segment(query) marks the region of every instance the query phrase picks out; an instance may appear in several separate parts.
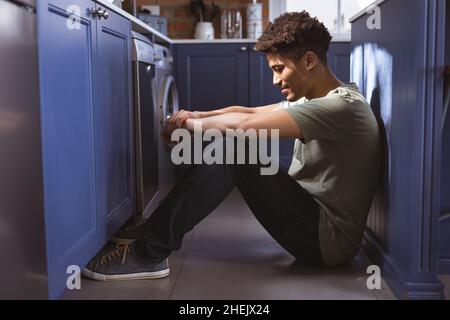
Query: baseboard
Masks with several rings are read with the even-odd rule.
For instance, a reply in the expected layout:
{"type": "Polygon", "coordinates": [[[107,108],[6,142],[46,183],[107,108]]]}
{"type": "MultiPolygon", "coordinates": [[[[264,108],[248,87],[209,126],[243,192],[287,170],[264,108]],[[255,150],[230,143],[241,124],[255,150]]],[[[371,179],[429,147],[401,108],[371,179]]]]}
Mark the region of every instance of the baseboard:
{"type": "Polygon", "coordinates": [[[442,283],[407,283],[406,290],[407,293],[404,298],[407,300],[445,300],[443,289],[444,287],[442,283]]]}
{"type": "MultiPolygon", "coordinates": [[[[372,235],[370,231],[366,231],[364,235],[364,240],[362,249],[368,261],[363,262],[366,264],[371,263],[379,266],[381,270],[383,278],[389,286],[397,299],[408,300],[444,300],[443,286],[440,282],[434,283],[424,283],[408,282],[400,267],[385,253],[376,238],[372,235]]],[[[363,258],[360,263],[365,260],[363,258]]]]}

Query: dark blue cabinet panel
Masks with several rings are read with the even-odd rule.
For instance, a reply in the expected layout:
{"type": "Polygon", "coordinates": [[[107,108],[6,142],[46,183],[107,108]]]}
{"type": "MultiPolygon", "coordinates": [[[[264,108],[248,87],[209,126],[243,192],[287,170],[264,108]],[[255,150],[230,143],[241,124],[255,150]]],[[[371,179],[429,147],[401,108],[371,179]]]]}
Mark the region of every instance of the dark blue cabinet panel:
{"type": "Polygon", "coordinates": [[[273,73],[267,62],[266,55],[256,51],[254,45],[250,43],[249,48],[249,106],[260,106],[278,103],[284,99],[279,88],[273,84],[273,73]]]}
{"type": "Polygon", "coordinates": [[[102,195],[102,210],[108,223],[107,236],[109,236],[121,226],[133,211],[133,162],[131,158],[133,153],[132,136],[131,79],[130,35],[130,22],[110,11],[109,19],[98,19],[98,54],[99,58],[98,65],[99,103],[96,112],[99,120],[98,134],[100,150],[98,155],[100,164],[98,168],[102,195]]]}
{"type": "Polygon", "coordinates": [[[88,261],[94,251],[100,247],[104,237],[101,216],[98,215],[98,181],[94,169],[96,160],[94,151],[99,147],[94,140],[94,132],[96,125],[93,112],[95,108],[98,91],[96,87],[95,75],[97,66],[96,22],[83,10],[79,29],[67,29],[68,14],[66,10],[69,5],[74,4],[85,10],[93,4],[89,0],[78,0],[65,3],[55,1],[48,4],[44,1],[39,2],[39,32],[41,107],[45,202],[49,291],[51,297],[56,297],[61,291],[67,278],[66,269],[69,265],[79,265],[88,261]]]}
{"type": "Polygon", "coordinates": [[[92,9],[97,4],[88,0],[38,1],[38,30],[40,75],[42,136],[48,277],[50,298],[56,298],[66,287],[68,265],[75,265],[82,268],[105,243],[108,235],[133,212],[132,187],[131,100],[130,91],[131,63],[129,50],[130,22],[110,12],[109,20],[100,20],[92,16],[92,9]],[[76,16],[80,23],[79,27],[68,28],[69,17],[68,8],[74,6],[79,9],[80,16],[76,16]]]}
{"type": "MultiPolygon", "coordinates": [[[[444,121],[442,133],[442,158],[441,193],[440,227],[440,272],[450,274],[450,116],[449,107],[448,104],[444,106],[444,121]]],[[[446,33],[445,37],[446,41],[445,50],[445,63],[448,67],[450,64],[450,2],[447,0],[446,15],[446,33]]],[[[450,74],[446,73],[444,81],[444,102],[448,103],[450,99],[450,74]]]]}
{"type": "MultiPolygon", "coordinates": [[[[177,80],[180,93],[180,106],[198,110],[209,110],[233,105],[250,106],[261,106],[276,103],[284,100],[279,89],[273,85],[273,74],[268,65],[265,55],[254,50],[255,44],[180,44],[176,45],[176,58],[177,80]]],[[[332,42],[330,46],[328,57],[330,67],[342,81],[348,82],[350,78],[350,42],[332,42]]]]}
{"type": "MultiPolygon", "coordinates": [[[[443,106],[447,108],[445,115],[443,128],[442,145],[443,149],[442,162],[442,168],[443,172],[441,186],[441,202],[442,204],[441,215],[450,214],[450,110],[449,112],[450,106],[446,105],[443,106]]],[[[449,102],[450,88],[450,75],[448,71],[450,64],[450,2],[447,0],[446,15],[446,31],[445,60],[445,64],[447,67],[447,72],[445,76],[444,95],[445,102],[449,102]]],[[[450,234],[450,229],[446,229],[449,230],[448,234],[450,234]]]]}
{"type": "Polygon", "coordinates": [[[443,81],[442,74],[444,51],[445,0],[388,0],[380,4],[382,29],[367,29],[368,15],[363,15],[352,24],[352,76],[362,90],[375,112],[380,115],[386,132],[385,159],[383,175],[374,199],[368,221],[368,229],[365,235],[364,249],[372,261],[381,267],[384,277],[399,299],[439,299],[443,297],[442,286],[438,278],[438,237],[440,204],[442,96],[443,81]]]}
{"type": "Polygon", "coordinates": [[[198,110],[209,110],[232,105],[248,105],[248,63],[247,44],[241,44],[211,45],[206,44],[195,44],[191,45],[177,45],[177,83],[180,93],[180,107],[198,110]]]}
{"type": "Polygon", "coordinates": [[[328,63],[331,69],[340,80],[346,83],[350,82],[350,60],[351,46],[350,42],[332,42],[327,55],[328,63]]]}

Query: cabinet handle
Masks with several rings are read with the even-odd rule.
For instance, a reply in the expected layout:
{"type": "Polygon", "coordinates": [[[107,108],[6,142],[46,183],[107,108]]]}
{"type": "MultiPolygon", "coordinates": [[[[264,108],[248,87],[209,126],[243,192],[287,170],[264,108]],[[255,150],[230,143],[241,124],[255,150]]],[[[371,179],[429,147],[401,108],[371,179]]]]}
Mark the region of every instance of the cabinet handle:
{"type": "Polygon", "coordinates": [[[97,10],[94,6],[91,10],[92,16],[95,17],[101,17],[102,15],[103,10],[102,10],[100,6],[97,10]]]}
{"type": "Polygon", "coordinates": [[[241,52],[246,52],[247,51],[247,47],[246,46],[242,46],[240,49],[241,52]]]}
{"type": "Polygon", "coordinates": [[[258,49],[257,51],[256,46],[253,46],[252,49],[253,52],[258,52],[258,49]]]}
{"type": "Polygon", "coordinates": [[[96,17],[108,19],[109,15],[109,14],[106,9],[104,11],[100,6],[97,10],[95,7],[91,9],[93,17],[96,17]]]}

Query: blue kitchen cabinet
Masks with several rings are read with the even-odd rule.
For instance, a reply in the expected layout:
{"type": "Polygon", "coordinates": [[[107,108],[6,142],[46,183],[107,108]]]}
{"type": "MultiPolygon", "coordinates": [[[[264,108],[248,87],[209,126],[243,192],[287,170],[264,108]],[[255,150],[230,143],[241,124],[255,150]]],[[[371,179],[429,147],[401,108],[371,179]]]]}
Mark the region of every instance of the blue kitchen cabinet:
{"type": "Polygon", "coordinates": [[[346,83],[350,82],[350,66],[351,46],[351,42],[331,42],[329,50],[327,54],[328,65],[329,65],[331,69],[340,80],[346,83]]]}
{"type": "Polygon", "coordinates": [[[92,15],[100,7],[90,0],[44,0],[37,3],[38,20],[42,137],[47,254],[47,267],[50,299],[58,297],[66,286],[68,266],[74,265],[82,268],[104,244],[112,232],[133,213],[131,115],[131,62],[129,45],[131,28],[128,21],[109,11],[108,19],[92,15]]]}
{"type": "Polygon", "coordinates": [[[99,93],[98,102],[98,111],[99,127],[98,131],[99,155],[99,172],[101,196],[103,205],[102,212],[106,214],[107,228],[106,233],[107,237],[111,236],[130,216],[134,209],[133,197],[134,191],[133,174],[134,170],[133,163],[133,125],[131,58],[131,28],[130,21],[110,12],[108,19],[97,19],[98,63],[98,73],[97,77],[99,93]]]}
{"type": "MultiPolygon", "coordinates": [[[[384,278],[398,299],[444,299],[443,287],[437,272],[449,267],[449,243],[445,243],[439,255],[439,232],[443,236],[441,240],[448,239],[449,221],[444,215],[440,195],[442,172],[441,168],[442,145],[446,138],[442,136],[443,84],[443,74],[445,42],[445,1],[435,0],[388,0],[379,4],[382,25],[381,29],[370,29],[366,27],[371,12],[364,13],[352,22],[352,78],[358,84],[373,110],[381,118],[383,157],[382,175],[372,203],[362,246],[371,263],[380,266],[384,278]]],[[[442,163],[442,170],[448,167],[448,163],[442,163]]]]}
{"type": "Polygon", "coordinates": [[[248,77],[249,79],[247,44],[223,44],[219,45],[203,44],[191,44],[187,45],[177,45],[176,55],[177,85],[179,89],[180,97],[180,107],[195,110],[207,111],[222,107],[233,105],[240,105],[244,106],[248,105],[248,77]]]}
{"type": "Polygon", "coordinates": [[[441,181],[441,200],[439,240],[439,272],[443,274],[450,274],[450,196],[449,198],[450,190],[450,114],[449,107],[450,101],[450,19],[450,3],[447,1],[446,10],[446,26],[445,37],[446,41],[445,46],[445,63],[446,67],[444,77],[444,102],[442,132],[442,156],[441,166],[442,170],[441,181]]]}
{"type": "Polygon", "coordinates": [[[284,98],[279,88],[273,84],[273,73],[268,64],[266,54],[256,51],[255,44],[249,44],[249,106],[261,106],[281,102],[284,98]]]}
{"type": "MultiPolygon", "coordinates": [[[[232,105],[251,106],[260,106],[279,102],[283,100],[279,88],[273,85],[273,75],[264,54],[256,51],[254,43],[214,43],[212,44],[177,44],[175,49],[177,80],[180,96],[180,106],[193,110],[211,110],[232,105]]],[[[351,47],[349,42],[332,42],[328,54],[328,60],[330,67],[342,81],[348,82],[350,78],[350,53],[351,47]]]]}

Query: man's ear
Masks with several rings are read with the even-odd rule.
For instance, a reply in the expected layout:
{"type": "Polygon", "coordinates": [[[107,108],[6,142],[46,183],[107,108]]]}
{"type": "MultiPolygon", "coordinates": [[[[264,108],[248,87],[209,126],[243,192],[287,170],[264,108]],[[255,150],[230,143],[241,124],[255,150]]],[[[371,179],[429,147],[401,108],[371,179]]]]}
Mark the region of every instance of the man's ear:
{"type": "Polygon", "coordinates": [[[306,70],[310,70],[314,68],[317,64],[318,63],[318,59],[317,55],[313,52],[311,51],[307,51],[304,57],[304,66],[306,70]]]}

